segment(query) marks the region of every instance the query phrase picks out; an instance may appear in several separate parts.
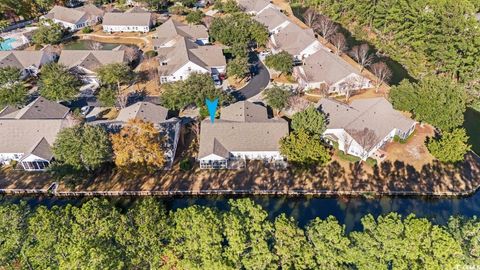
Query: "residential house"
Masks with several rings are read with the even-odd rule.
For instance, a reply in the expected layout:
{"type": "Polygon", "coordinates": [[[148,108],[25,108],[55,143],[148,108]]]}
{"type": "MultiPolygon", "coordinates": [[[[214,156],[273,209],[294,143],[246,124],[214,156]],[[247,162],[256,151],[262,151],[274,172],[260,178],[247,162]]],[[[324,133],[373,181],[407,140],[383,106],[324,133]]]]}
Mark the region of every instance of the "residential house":
{"type": "Polygon", "coordinates": [[[51,148],[59,131],[64,128],[70,126],[70,121],[66,118],[69,112],[69,108],[55,102],[49,101],[42,97],[39,97],[25,107],[20,109],[7,106],[0,111],[0,152],[0,164],[8,164],[12,161],[18,161],[21,166],[28,171],[44,171],[54,157],[51,148]]]}
{"type": "Polygon", "coordinates": [[[266,26],[268,30],[270,35],[276,34],[287,26],[292,23],[285,14],[282,13],[278,8],[274,7],[270,7],[265,9],[254,17],[255,20],[261,23],[266,26]]]}
{"type": "Polygon", "coordinates": [[[291,54],[295,59],[300,60],[306,58],[320,50],[330,50],[323,46],[316,38],[313,30],[309,28],[308,29],[304,29],[293,23],[289,23],[288,25],[273,35],[270,36],[269,46],[274,54],[285,51],[291,54]]]}
{"type": "Polygon", "coordinates": [[[160,64],[158,71],[161,83],[173,82],[186,79],[190,74],[195,73],[221,74],[225,72],[226,66],[226,61],[221,47],[214,45],[200,46],[185,37],[177,36],[174,47],[163,47],[158,49],[158,57],[160,64]]]}
{"type": "Polygon", "coordinates": [[[152,17],[151,13],[114,13],[110,12],[105,14],[102,25],[103,27],[103,31],[108,33],[119,32],[141,32],[145,33],[150,31],[151,26],[153,25],[152,21],[152,17]]]}
{"type": "Polygon", "coordinates": [[[377,151],[396,136],[404,140],[415,130],[416,122],[393,109],[392,106],[384,97],[353,100],[350,105],[334,100],[326,98],[320,100],[318,104],[320,110],[326,114],[328,121],[327,129],[324,133],[324,137],[329,140],[338,144],[338,148],[348,154],[359,157],[364,160],[370,157],[381,156],[377,151]]]}
{"type": "Polygon", "coordinates": [[[54,6],[46,15],[42,16],[47,19],[51,19],[53,22],[61,24],[65,28],[69,29],[71,31],[75,31],[82,28],[95,25],[100,22],[101,22],[104,15],[104,11],[91,4],[86,5],[74,8],[69,8],[62,6],[54,6]]]}
{"type": "Polygon", "coordinates": [[[187,25],[176,21],[171,18],[164,23],[156,28],[153,37],[152,35],[154,49],[156,50],[163,47],[171,47],[175,45],[177,41],[177,37],[182,37],[186,38],[195,43],[199,45],[205,45],[209,43],[209,37],[206,26],[200,25],[187,25]]]}
{"type": "Polygon", "coordinates": [[[163,143],[162,147],[165,153],[166,164],[165,168],[167,169],[171,167],[173,163],[179,139],[181,127],[181,120],[175,117],[171,118],[168,118],[168,109],[158,105],[148,102],[138,102],[125,108],[121,109],[117,117],[113,120],[100,120],[91,122],[88,124],[101,125],[111,132],[118,132],[130,119],[135,119],[153,123],[155,127],[159,130],[160,135],[163,139],[163,143]]]}
{"type": "Polygon", "coordinates": [[[232,168],[238,163],[242,164],[246,159],[257,160],[276,161],[283,160],[283,156],[280,153],[280,139],[288,135],[289,131],[288,123],[283,119],[268,119],[267,110],[264,106],[254,104],[247,101],[242,101],[221,109],[220,119],[216,119],[213,124],[208,118],[201,122],[200,143],[198,158],[201,169],[215,169],[232,168]]]}
{"type": "Polygon", "coordinates": [[[242,8],[244,12],[252,15],[256,15],[260,13],[266,9],[271,7],[275,7],[270,1],[266,0],[237,0],[238,5],[242,8]]]}
{"type": "Polygon", "coordinates": [[[19,51],[15,50],[13,51],[0,51],[0,68],[9,67],[13,67],[21,70],[22,76],[21,74],[22,79],[30,75],[36,76],[43,65],[51,62],[55,60],[55,54],[44,51],[19,51]]]}
{"type": "Polygon", "coordinates": [[[121,50],[62,50],[59,59],[58,63],[63,65],[81,76],[84,83],[98,83],[96,72],[98,68],[108,64],[117,63],[125,63],[125,51],[121,50]]]}
{"type": "Polygon", "coordinates": [[[294,77],[298,80],[299,86],[305,90],[325,87],[328,91],[342,94],[347,90],[357,90],[371,87],[371,81],[364,77],[351,65],[345,61],[339,56],[331,52],[324,50],[320,50],[303,60],[303,65],[294,67],[293,72],[294,77]]]}

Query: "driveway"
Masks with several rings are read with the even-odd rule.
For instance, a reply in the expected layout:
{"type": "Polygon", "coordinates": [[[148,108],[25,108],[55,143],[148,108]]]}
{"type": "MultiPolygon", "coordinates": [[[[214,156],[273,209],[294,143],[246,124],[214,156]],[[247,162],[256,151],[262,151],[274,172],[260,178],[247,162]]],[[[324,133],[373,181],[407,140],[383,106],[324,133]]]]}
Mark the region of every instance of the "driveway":
{"type": "Polygon", "coordinates": [[[257,63],[258,69],[258,74],[255,75],[246,86],[236,91],[233,91],[232,94],[238,101],[242,101],[250,98],[255,96],[261,92],[265,87],[267,87],[270,81],[270,75],[267,69],[259,59],[256,53],[250,51],[249,56],[249,63],[257,63]]]}

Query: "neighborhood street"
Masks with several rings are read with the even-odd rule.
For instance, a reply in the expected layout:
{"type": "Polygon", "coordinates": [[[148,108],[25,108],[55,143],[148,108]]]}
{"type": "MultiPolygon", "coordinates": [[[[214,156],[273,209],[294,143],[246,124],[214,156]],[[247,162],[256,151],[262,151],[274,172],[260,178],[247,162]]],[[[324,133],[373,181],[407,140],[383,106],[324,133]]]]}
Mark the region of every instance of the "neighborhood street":
{"type": "Polygon", "coordinates": [[[242,101],[250,98],[260,93],[264,88],[268,86],[270,79],[270,75],[267,69],[259,59],[257,54],[253,52],[250,52],[249,57],[249,61],[252,63],[257,63],[258,72],[250,81],[247,85],[237,91],[232,92],[232,94],[238,101],[242,101]]]}

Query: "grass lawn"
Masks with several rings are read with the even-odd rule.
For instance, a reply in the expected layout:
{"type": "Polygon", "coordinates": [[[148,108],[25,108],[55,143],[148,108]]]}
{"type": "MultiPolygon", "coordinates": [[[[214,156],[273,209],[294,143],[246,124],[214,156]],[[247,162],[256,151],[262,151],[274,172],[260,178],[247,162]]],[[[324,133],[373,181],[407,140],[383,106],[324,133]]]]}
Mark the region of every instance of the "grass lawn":
{"type": "Polygon", "coordinates": [[[478,111],[470,107],[469,107],[465,113],[465,118],[464,125],[463,125],[466,130],[468,135],[469,135],[469,142],[472,146],[473,151],[477,153],[478,154],[480,154],[480,111],[478,111]]]}

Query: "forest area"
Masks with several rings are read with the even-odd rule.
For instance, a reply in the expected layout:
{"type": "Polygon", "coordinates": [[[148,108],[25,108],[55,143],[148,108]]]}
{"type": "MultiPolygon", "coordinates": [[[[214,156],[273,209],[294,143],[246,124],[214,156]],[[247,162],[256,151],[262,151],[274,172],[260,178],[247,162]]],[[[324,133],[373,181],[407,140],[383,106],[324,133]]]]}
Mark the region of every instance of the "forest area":
{"type": "Polygon", "coordinates": [[[370,269],[453,269],[457,266],[479,265],[480,261],[480,221],[476,218],[467,219],[453,216],[445,226],[434,225],[429,220],[413,216],[403,217],[395,213],[375,218],[370,215],[362,217],[362,230],[349,232],[333,217],[313,219],[302,229],[295,220],[283,214],[274,219],[269,217],[266,211],[249,199],[229,200],[229,210],[220,210],[196,205],[167,212],[164,205],[153,197],[139,200],[127,210],[118,208],[105,199],[91,199],[78,206],[29,207],[25,203],[0,205],[0,264],[3,269],[370,269]]]}

